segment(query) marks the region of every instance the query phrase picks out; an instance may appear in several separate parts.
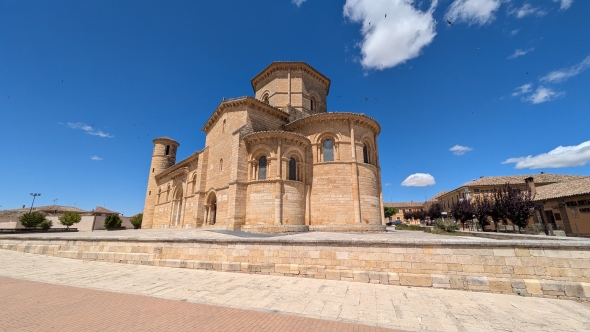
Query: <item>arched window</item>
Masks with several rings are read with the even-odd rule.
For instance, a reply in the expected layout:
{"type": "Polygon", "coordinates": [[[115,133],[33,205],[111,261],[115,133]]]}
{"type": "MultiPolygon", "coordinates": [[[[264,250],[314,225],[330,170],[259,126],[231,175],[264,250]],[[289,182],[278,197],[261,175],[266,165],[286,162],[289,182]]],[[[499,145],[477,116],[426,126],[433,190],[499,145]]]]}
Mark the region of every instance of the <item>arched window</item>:
{"type": "Polygon", "coordinates": [[[315,105],[315,98],[312,97],[310,100],[310,110],[313,111],[314,111],[315,105]]]}
{"type": "Polygon", "coordinates": [[[165,155],[169,155],[170,146],[168,145],[166,145],[165,154],[165,155]]]}
{"type": "Polygon", "coordinates": [[[297,180],[297,163],[295,159],[296,158],[291,157],[289,161],[289,180],[297,180]]]}
{"type": "Polygon", "coordinates": [[[223,169],[223,159],[220,159],[219,170],[222,171],[223,169]]]}
{"type": "Polygon", "coordinates": [[[258,165],[258,180],[264,180],[266,179],[267,167],[267,160],[266,156],[262,156],[259,158],[258,165]]]}
{"type": "Polygon", "coordinates": [[[363,162],[368,164],[369,162],[369,153],[368,148],[366,144],[364,144],[363,147],[363,162]]]}
{"type": "Polygon", "coordinates": [[[223,120],[222,129],[222,133],[225,133],[226,123],[226,119],[223,120]]]}
{"type": "Polygon", "coordinates": [[[323,150],[324,162],[334,161],[334,144],[332,140],[328,139],[326,139],[323,143],[323,150]]]}
{"type": "Polygon", "coordinates": [[[265,93],[262,98],[262,101],[267,104],[269,104],[269,98],[268,94],[265,93]]]}

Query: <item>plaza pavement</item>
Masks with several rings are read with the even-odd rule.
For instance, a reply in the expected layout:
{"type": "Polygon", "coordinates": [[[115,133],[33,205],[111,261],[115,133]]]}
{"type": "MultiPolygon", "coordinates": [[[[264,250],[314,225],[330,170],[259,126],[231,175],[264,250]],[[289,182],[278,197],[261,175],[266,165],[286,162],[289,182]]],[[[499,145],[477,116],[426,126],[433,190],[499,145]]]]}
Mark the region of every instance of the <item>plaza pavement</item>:
{"type": "MultiPolygon", "coordinates": [[[[232,313],[220,307],[217,316],[214,309],[193,307],[197,312],[211,310],[209,314],[192,316],[187,308],[174,309],[172,304],[163,302],[149,305],[155,314],[144,311],[137,315],[146,319],[169,319],[161,312],[169,312],[171,325],[175,317],[181,320],[178,330],[189,330],[196,327],[190,323],[200,319],[219,319],[227,324],[218,330],[238,330],[238,325],[224,317],[252,317],[242,330],[264,330],[262,323],[276,320],[284,323],[265,330],[282,331],[299,326],[321,331],[321,321],[307,324],[288,320],[284,315],[259,318],[260,322],[251,323],[253,319],[262,313],[279,313],[301,318],[313,318],[336,322],[363,324],[378,327],[417,331],[588,331],[590,326],[590,306],[573,301],[460,291],[324,280],[159,267],[77,260],[0,250],[0,276],[13,279],[0,279],[4,290],[21,288],[25,298],[28,291],[42,287],[19,286],[17,281],[22,280],[119,293],[110,295],[134,294],[170,300],[180,303],[205,304],[230,308],[252,310],[248,313],[232,313]]],[[[80,299],[62,310],[71,314],[86,301],[92,301],[97,295],[77,295],[73,288],[69,288],[72,296],[80,299]]],[[[0,304],[2,308],[23,306],[18,297],[3,291],[0,295],[0,304]]],[[[120,300],[105,300],[94,309],[97,313],[111,306],[119,306],[119,310],[133,310],[133,306],[121,308],[120,300]]],[[[0,318],[0,329],[11,330],[16,325],[7,325],[10,319],[6,314],[11,311],[4,309],[0,318]]],[[[36,330],[33,310],[26,317],[33,317],[26,330],[36,330]]],[[[349,325],[328,330],[362,329],[357,325],[349,325]]],[[[105,326],[96,330],[115,330],[105,320],[105,326]]],[[[163,330],[157,328],[157,323],[150,330],[163,330]]],[[[59,295],[53,301],[59,304],[59,295]]],[[[30,296],[24,303],[32,302],[30,296]]],[[[27,312],[25,307],[17,312],[27,312]]]]}

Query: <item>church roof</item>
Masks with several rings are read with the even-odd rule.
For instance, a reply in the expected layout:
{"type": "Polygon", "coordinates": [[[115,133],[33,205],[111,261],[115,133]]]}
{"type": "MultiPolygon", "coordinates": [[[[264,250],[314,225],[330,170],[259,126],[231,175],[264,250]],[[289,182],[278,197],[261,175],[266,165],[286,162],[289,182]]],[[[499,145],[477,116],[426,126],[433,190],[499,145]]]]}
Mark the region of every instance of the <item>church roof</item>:
{"type": "Polygon", "coordinates": [[[310,74],[315,77],[326,86],[327,93],[329,93],[330,83],[331,83],[330,79],[314,68],[305,62],[299,61],[275,61],[268,66],[264,69],[251,80],[251,84],[254,90],[256,90],[256,85],[265,78],[271,74],[275,71],[279,70],[292,69],[301,69],[308,72],[310,74]]]}
{"type": "Polygon", "coordinates": [[[168,140],[173,142],[179,145],[180,145],[180,143],[173,139],[169,137],[165,136],[161,137],[155,138],[152,140],[155,144],[156,139],[157,140],[168,140]]]}
{"type": "Polygon", "coordinates": [[[379,123],[374,119],[364,114],[355,113],[349,112],[325,112],[311,115],[294,121],[287,124],[285,127],[288,130],[292,130],[306,124],[310,122],[318,121],[325,117],[330,118],[334,118],[351,117],[366,123],[374,130],[376,135],[378,135],[381,129],[379,123]]]}
{"type": "Polygon", "coordinates": [[[249,105],[254,106],[260,109],[268,112],[274,115],[278,115],[286,119],[288,118],[289,114],[282,110],[273,106],[267,104],[261,101],[249,96],[243,96],[245,97],[234,98],[222,101],[210,117],[202,128],[202,132],[203,131],[207,132],[211,127],[219,118],[223,113],[224,110],[230,107],[239,106],[240,104],[244,104],[248,103],[249,105]]]}

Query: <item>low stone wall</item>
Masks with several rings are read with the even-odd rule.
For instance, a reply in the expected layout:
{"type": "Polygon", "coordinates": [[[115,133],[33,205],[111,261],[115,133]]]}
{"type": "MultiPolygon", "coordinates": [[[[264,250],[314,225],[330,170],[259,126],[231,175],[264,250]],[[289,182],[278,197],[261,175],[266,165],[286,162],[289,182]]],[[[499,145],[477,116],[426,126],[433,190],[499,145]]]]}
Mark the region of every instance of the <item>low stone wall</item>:
{"type": "Polygon", "coordinates": [[[309,231],[309,226],[303,225],[245,225],[240,228],[240,230],[247,232],[253,233],[266,234],[294,233],[303,232],[309,231]]]}
{"type": "Polygon", "coordinates": [[[590,246],[573,243],[538,241],[513,241],[469,243],[458,241],[423,241],[418,244],[409,242],[342,240],[294,240],[282,241],[270,238],[215,239],[204,240],[182,239],[161,240],[157,239],[79,239],[48,237],[43,239],[3,236],[0,240],[0,249],[78,259],[184,268],[189,268],[352,281],[384,284],[441,288],[569,299],[590,300],[590,246]]]}
{"type": "Polygon", "coordinates": [[[330,232],[386,232],[386,225],[354,224],[352,225],[313,225],[309,226],[309,231],[330,232]]]}

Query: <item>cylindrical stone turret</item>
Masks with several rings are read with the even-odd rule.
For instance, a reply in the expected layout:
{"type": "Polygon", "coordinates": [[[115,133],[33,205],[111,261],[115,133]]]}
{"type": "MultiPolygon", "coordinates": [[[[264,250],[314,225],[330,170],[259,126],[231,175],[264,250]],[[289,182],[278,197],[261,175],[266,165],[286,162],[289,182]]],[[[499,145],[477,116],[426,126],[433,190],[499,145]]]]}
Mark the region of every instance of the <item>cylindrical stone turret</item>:
{"type": "Polygon", "coordinates": [[[174,140],[167,137],[153,139],[154,146],[149,174],[142,224],[142,228],[152,228],[154,211],[154,207],[156,203],[158,191],[158,185],[156,181],[155,176],[166,169],[172,166],[176,163],[176,155],[177,149],[180,144],[174,140]]]}

